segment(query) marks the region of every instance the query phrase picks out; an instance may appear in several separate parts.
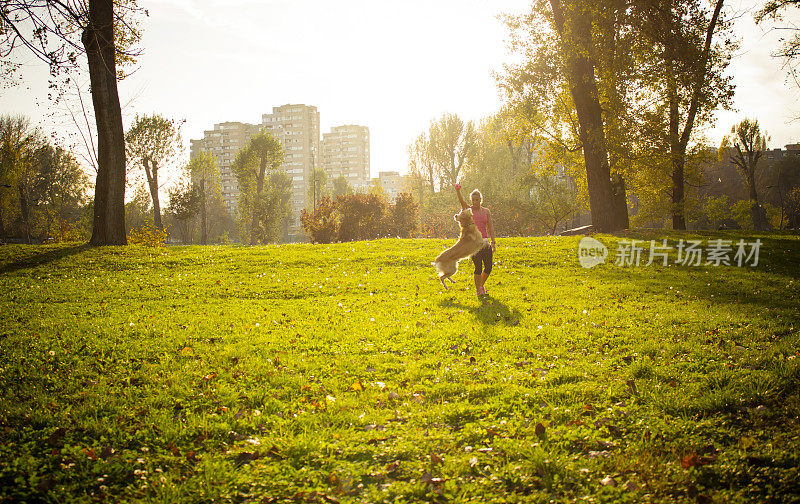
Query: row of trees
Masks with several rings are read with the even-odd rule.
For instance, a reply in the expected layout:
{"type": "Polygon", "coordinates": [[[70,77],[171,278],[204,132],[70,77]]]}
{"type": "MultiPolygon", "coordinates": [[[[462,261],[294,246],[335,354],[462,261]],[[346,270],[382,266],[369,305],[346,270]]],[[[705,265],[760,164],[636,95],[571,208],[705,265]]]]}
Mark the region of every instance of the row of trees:
{"type": "Polygon", "coordinates": [[[54,145],[37,129],[31,127],[29,121],[23,117],[1,116],[0,121],[0,239],[5,240],[12,238],[24,240],[29,243],[33,240],[42,241],[48,238],[65,239],[80,239],[90,224],[91,208],[88,198],[89,180],[72,154],[60,147],[54,145]]]}
{"type": "Polygon", "coordinates": [[[125,210],[125,194],[126,172],[125,143],[117,83],[134,62],[138,53],[136,46],[141,37],[137,20],[146,11],[139,7],[136,0],[88,0],[84,1],[6,0],[0,8],[0,68],[6,84],[18,78],[22,66],[16,61],[30,54],[50,65],[51,87],[59,97],[75,79],[75,74],[85,67],[88,71],[97,138],[87,140],[96,160],[96,176],[92,212],[90,243],[94,245],[118,245],[126,243],[125,210]]]}
{"type": "Polygon", "coordinates": [[[671,210],[673,228],[685,229],[686,166],[694,154],[689,147],[699,125],[709,124],[713,110],[729,106],[734,88],[724,73],[735,45],[722,9],[724,0],[707,4],[699,0],[677,0],[666,2],[604,0],[594,1],[536,0],[529,14],[506,18],[512,35],[512,50],[523,57],[520,64],[507,66],[497,78],[509,111],[528,127],[518,130],[522,134],[535,133],[540,154],[558,163],[580,185],[585,185],[592,222],[599,231],[614,231],[628,227],[627,191],[652,192],[671,210]]]}
{"type": "MultiPolygon", "coordinates": [[[[602,0],[536,0],[528,14],[507,17],[512,51],[520,56],[520,63],[506,66],[496,77],[506,103],[503,110],[477,127],[451,114],[433,121],[409,148],[409,166],[414,194],[422,204],[422,233],[436,235],[453,226],[436,216],[447,215],[442,206],[452,205],[452,197],[440,190],[462,177],[465,185],[481,187],[496,214],[507,210],[515,228],[508,233],[555,232],[561,227],[591,223],[600,231],[615,231],[633,224],[662,225],[665,212],[674,229],[687,229],[689,217],[697,217],[695,225],[702,224],[702,188],[709,183],[702,169],[715,161],[703,146],[702,129],[712,124],[714,110],[730,107],[734,89],[725,71],[737,45],[730,28],[730,15],[724,8],[724,1],[676,0],[665,2],[602,0]]],[[[760,203],[755,181],[759,155],[766,143],[755,121],[743,121],[725,140],[718,153],[738,167],[748,189],[752,228],[768,228],[767,208],[760,203]]],[[[770,15],[797,1],[785,0],[770,2],[760,15],[770,15]]],[[[790,190],[783,199],[780,222],[789,222],[790,190]]]]}
{"type": "MultiPolygon", "coordinates": [[[[495,216],[495,228],[500,235],[529,235],[554,234],[564,229],[591,223],[586,178],[575,168],[582,165],[579,155],[553,149],[549,139],[519,112],[507,108],[475,126],[453,115],[445,115],[431,123],[409,148],[409,190],[420,205],[420,230],[422,236],[451,236],[457,231],[449,216],[457,202],[450,186],[459,179],[466,188],[479,187],[495,216]]],[[[795,220],[793,195],[800,187],[800,157],[782,153],[779,160],[763,159],[768,138],[755,120],[746,120],[734,126],[718,148],[696,147],[687,155],[684,169],[686,184],[683,199],[683,224],[695,228],[719,225],[762,229],[791,226],[795,220]],[[730,207],[737,204],[736,218],[721,221],[717,209],[724,200],[730,207]]],[[[658,166],[640,164],[634,178],[636,185],[625,192],[631,220],[635,226],[657,227],[674,226],[674,212],[664,188],[665,172],[658,166]]]]}
{"type": "Polygon", "coordinates": [[[301,210],[301,225],[313,243],[326,243],[373,239],[388,237],[408,238],[414,235],[418,229],[419,215],[419,206],[410,193],[400,193],[394,203],[390,203],[383,194],[375,192],[334,196],[323,196],[313,211],[301,210]]]}

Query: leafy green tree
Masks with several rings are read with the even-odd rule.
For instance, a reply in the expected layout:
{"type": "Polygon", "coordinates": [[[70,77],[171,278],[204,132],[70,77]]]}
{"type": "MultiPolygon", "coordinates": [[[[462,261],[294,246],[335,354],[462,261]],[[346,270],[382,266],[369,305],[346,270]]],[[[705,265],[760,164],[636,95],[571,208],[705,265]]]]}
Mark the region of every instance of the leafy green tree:
{"type": "Polygon", "coordinates": [[[31,127],[28,119],[21,116],[4,116],[0,117],[0,237],[7,237],[6,219],[13,216],[18,210],[23,217],[27,209],[24,196],[26,188],[29,184],[31,165],[35,151],[42,144],[41,133],[31,127]]]}
{"type": "Polygon", "coordinates": [[[557,234],[559,228],[567,222],[579,209],[579,200],[576,194],[576,190],[569,182],[568,178],[557,173],[550,175],[529,175],[525,180],[531,187],[531,205],[532,217],[551,235],[557,234]]]}
{"type": "Polygon", "coordinates": [[[274,231],[285,226],[290,214],[289,206],[291,191],[291,182],[283,172],[276,174],[283,161],[283,152],[280,142],[268,133],[262,132],[250,139],[245,148],[240,151],[231,167],[237,179],[240,191],[239,212],[240,226],[243,236],[248,235],[251,246],[260,242],[273,241],[279,238],[274,231]],[[265,187],[265,181],[270,184],[265,187]],[[268,169],[270,175],[267,180],[268,169]]]}
{"type": "Polygon", "coordinates": [[[745,179],[749,190],[750,210],[753,228],[758,231],[765,230],[769,228],[765,210],[760,203],[756,187],[756,173],[759,161],[766,149],[766,144],[769,138],[766,134],[761,132],[760,126],[757,120],[745,119],[738,124],[733,126],[730,134],[724,137],[720,149],[720,156],[727,155],[731,163],[736,166],[745,179]]]}
{"type": "Polygon", "coordinates": [[[731,207],[726,194],[719,197],[714,197],[710,196],[706,197],[703,203],[703,211],[707,218],[708,218],[713,229],[717,229],[722,221],[730,217],[730,211],[731,207]]]}
{"type": "Polygon", "coordinates": [[[346,178],[342,174],[340,176],[334,179],[332,183],[332,195],[335,197],[353,194],[353,189],[350,185],[346,178]]]}
{"type": "MultiPolygon", "coordinates": [[[[0,9],[0,60],[8,66],[11,55],[21,48],[48,64],[53,80],[77,68],[80,54],[87,56],[91,92],[97,129],[97,176],[95,184],[94,212],[91,245],[117,245],[126,243],[125,216],[125,143],[117,85],[117,80],[122,77],[125,64],[132,62],[136,54],[130,47],[141,37],[136,26],[136,17],[141,10],[135,1],[92,0],[77,2],[42,0],[6,0],[0,9]]],[[[59,87],[54,82],[51,87],[59,87]]]]}
{"type": "Polygon", "coordinates": [[[648,109],[644,122],[650,121],[649,132],[645,129],[644,134],[653,133],[656,137],[651,145],[651,152],[667,152],[669,169],[672,221],[673,229],[686,229],[686,175],[687,149],[697,122],[708,123],[713,120],[711,113],[720,106],[729,106],[733,91],[729,77],[724,77],[723,73],[729,62],[734,45],[728,37],[723,43],[712,44],[716,33],[725,29],[726,22],[720,18],[724,0],[716,0],[713,11],[706,10],[698,0],[686,0],[655,3],[644,0],[634,2],[633,26],[646,42],[637,62],[641,77],[635,81],[637,87],[653,92],[658,98],[658,102],[648,109]]]}
{"type": "Polygon", "coordinates": [[[187,168],[193,183],[197,188],[199,209],[201,220],[201,238],[200,243],[205,246],[208,242],[208,208],[212,202],[221,199],[220,173],[216,160],[210,153],[205,152],[201,152],[191,160],[187,168]]]}
{"type": "Polygon", "coordinates": [[[200,203],[200,195],[199,186],[193,185],[188,180],[180,182],[169,190],[169,203],[167,207],[167,213],[176,221],[181,237],[183,243],[189,243],[191,232],[190,226],[192,219],[196,216],[199,211],[200,203]]]}
{"type": "Polygon", "coordinates": [[[159,197],[159,170],[170,163],[180,154],[181,146],[180,125],[173,120],[167,119],[158,114],[140,116],[137,114],[131,128],[125,136],[127,157],[130,163],[144,170],[148,187],[152,198],[153,206],[154,223],[157,228],[163,230],[159,197]]]}
{"type": "Polygon", "coordinates": [[[386,227],[390,230],[391,235],[403,238],[411,238],[419,228],[419,205],[410,193],[403,192],[398,195],[393,205],[388,208],[388,214],[389,222],[386,227]]]}
{"type": "Polygon", "coordinates": [[[445,114],[438,120],[432,122],[429,128],[427,151],[433,164],[437,169],[439,178],[443,183],[454,184],[458,181],[461,171],[474,155],[476,136],[474,125],[471,121],[465,122],[455,114],[445,114]]]}
{"type": "Polygon", "coordinates": [[[37,151],[35,160],[37,173],[34,190],[36,201],[36,207],[43,217],[42,237],[63,237],[65,229],[75,228],[75,224],[81,220],[83,209],[86,204],[88,196],[89,179],[71,152],[67,151],[60,147],[56,147],[46,144],[37,151]]]}

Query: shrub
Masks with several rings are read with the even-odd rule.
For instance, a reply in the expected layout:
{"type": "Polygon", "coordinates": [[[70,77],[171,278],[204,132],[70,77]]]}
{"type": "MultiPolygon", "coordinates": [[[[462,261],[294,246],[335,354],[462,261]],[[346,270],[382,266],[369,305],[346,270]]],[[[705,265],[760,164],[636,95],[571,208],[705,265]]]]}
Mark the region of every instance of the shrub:
{"type": "Polygon", "coordinates": [[[336,201],[327,196],[319,199],[316,210],[310,213],[303,209],[300,218],[302,227],[313,243],[330,243],[338,239],[341,216],[338,210],[336,201]]]}
{"type": "Polygon", "coordinates": [[[388,209],[386,227],[390,234],[402,238],[410,238],[419,229],[419,206],[414,200],[413,196],[408,193],[400,193],[395,201],[394,205],[388,209]]]}
{"type": "Polygon", "coordinates": [[[153,247],[159,247],[164,246],[168,233],[166,229],[163,230],[156,228],[152,222],[146,222],[136,229],[129,231],[128,238],[128,243],[132,245],[139,245],[153,247]]]}
{"type": "Polygon", "coordinates": [[[378,238],[389,234],[381,228],[387,208],[387,202],[377,194],[354,194],[345,196],[339,196],[336,200],[336,204],[341,215],[341,220],[338,239],[342,242],[378,238]]]}

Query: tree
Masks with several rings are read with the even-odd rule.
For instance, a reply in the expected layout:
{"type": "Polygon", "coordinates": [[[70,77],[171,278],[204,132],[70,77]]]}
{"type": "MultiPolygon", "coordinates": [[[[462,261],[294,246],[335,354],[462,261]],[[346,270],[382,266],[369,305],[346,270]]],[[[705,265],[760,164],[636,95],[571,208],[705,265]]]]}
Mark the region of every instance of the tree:
{"type": "Polygon", "coordinates": [[[334,197],[348,195],[353,193],[353,189],[350,185],[346,178],[342,174],[333,180],[332,185],[332,194],[334,197]]]}
{"type": "Polygon", "coordinates": [[[790,215],[790,196],[794,190],[800,186],[800,156],[794,155],[790,155],[781,158],[774,166],[774,178],[771,185],[767,187],[776,189],[778,202],[782,213],[780,222],[782,226],[791,222],[790,215]]]}
{"type": "Polygon", "coordinates": [[[26,205],[20,199],[21,191],[24,197],[25,180],[35,151],[41,143],[41,134],[36,130],[30,128],[30,123],[25,117],[19,116],[12,117],[4,115],[0,119],[0,237],[6,237],[6,230],[5,219],[16,210],[26,205]],[[22,182],[22,190],[20,191],[20,182],[22,182]]]}
{"type": "Polygon", "coordinates": [[[86,192],[89,185],[89,180],[72,153],[61,148],[46,144],[36,151],[35,159],[36,171],[36,178],[33,190],[38,210],[43,216],[44,220],[41,236],[45,238],[63,237],[64,231],[80,220],[87,199],[86,192]]]}
{"type": "Polygon", "coordinates": [[[316,207],[312,212],[308,212],[305,208],[301,210],[300,220],[302,227],[313,243],[330,243],[334,241],[338,238],[340,229],[341,215],[338,210],[337,205],[338,198],[335,199],[328,196],[323,196],[316,207]]]}
{"type": "Polygon", "coordinates": [[[148,215],[151,211],[151,199],[148,190],[142,181],[134,186],[133,191],[133,198],[126,203],[125,207],[128,225],[130,231],[140,230],[143,227],[152,225],[152,217],[148,215]]]}
{"type": "Polygon", "coordinates": [[[208,231],[207,212],[210,200],[219,199],[221,193],[220,180],[220,172],[215,158],[209,152],[201,152],[191,160],[187,169],[190,174],[191,180],[197,189],[199,209],[201,218],[201,244],[206,246],[208,239],[208,231]]]}
{"type": "Polygon", "coordinates": [[[127,157],[133,165],[143,168],[152,199],[153,205],[154,223],[157,228],[163,230],[159,197],[159,170],[175,158],[180,152],[181,144],[180,127],[175,121],[167,119],[157,114],[140,116],[137,114],[131,128],[125,136],[127,157]]]}
{"type": "Polygon", "coordinates": [[[189,242],[190,234],[189,226],[191,219],[197,215],[200,205],[200,194],[198,186],[193,185],[188,181],[179,182],[179,183],[169,190],[169,203],[167,209],[167,213],[173,217],[177,222],[182,241],[185,244],[189,242]]]}
{"type": "Polygon", "coordinates": [[[551,141],[559,143],[569,150],[576,148],[582,149],[592,221],[598,231],[611,232],[626,228],[628,223],[624,186],[618,173],[613,183],[607,143],[606,125],[600,99],[611,95],[602,93],[597,81],[607,84],[605,89],[613,89],[613,83],[607,83],[605,77],[617,75],[609,66],[596,66],[597,62],[608,62],[609,58],[598,50],[604,47],[599,42],[615,41],[621,47],[627,47],[613,36],[623,33],[622,24],[608,18],[626,11],[612,2],[607,4],[583,0],[565,3],[560,0],[536,0],[530,15],[509,19],[508,23],[514,32],[526,30],[527,39],[523,40],[513,34],[512,48],[526,55],[526,61],[520,65],[508,65],[500,83],[511,102],[531,100],[543,120],[551,122],[551,141]],[[610,26],[612,36],[603,38],[598,30],[610,26]],[[572,106],[564,106],[570,100],[572,106]]]}
{"type": "Polygon", "coordinates": [[[343,242],[356,240],[373,239],[385,236],[385,232],[382,228],[387,207],[386,200],[376,193],[364,194],[358,193],[353,195],[336,198],[337,208],[341,216],[339,232],[339,240],[343,242]]]}
{"type": "Polygon", "coordinates": [[[766,144],[769,138],[766,133],[762,134],[757,120],[746,119],[731,128],[731,133],[723,139],[720,149],[720,156],[727,154],[731,163],[736,166],[745,179],[749,189],[750,211],[753,227],[756,231],[767,230],[769,226],[764,208],[760,205],[756,185],[756,172],[759,160],[766,149],[766,144]]]}
{"type": "Polygon", "coordinates": [[[54,79],[76,67],[79,55],[84,54],[87,59],[98,138],[97,147],[98,170],[95,185],[94,216],[90,243],[94,245],[126,245],[125,216],[125,144],[117,82],[124,74],[118,71],[118,64],[131,61],[135,53],[128,48],[140,38],[132,17],[141,10],[133,0],[116,3],[112,0],[65,1],[42,0],[6,0],[0,9],[0,57],[4,62],[21,47],[48,64],[54,79]]]}
{"type": "Polygon", "coordinates": [[[709,14],[696,0],[673,1],[659,3],[647,2],[634,2],[636,29],[654,48],[648,52],[647,62],[642,63],[648,70],[643,74],[648,77],[641,85],[658,93],[662,104],[651,117],[661,116],[659,120],[667,134],[665,144],[669,153],[673,229],[686,229],[686,210],[685,193],[687,149],[697,118],[711,121],[710,113],[720,105],[728,105],[732,94],[732,86],[722,73],[729,63],[732,44],[728,39],[722,48],[713,46],[712,41],[718,27],[725,24],[719,20],[724,0],[716,0],[713,13],[709,14]]]}
{"type": "Polygon", "coordinates": [[[419,229],[419,206],[410,193],[399,193],[394,203],[388,210],[390,221],[388,226],[392,235],[402,238],[410,238],[419,229]]]}
{"type": "MultiPolygon", "coordinates": [[[[408,147],[409,159],[409,172],[411,176],[420,182],[418,190],[422,191],[424,186],[427,186],[428,192],[434,194],[436,187],[436,181],[440,178],[433,157],[429,135],[423,132],[415,139],[413,144],[408,147]]],[[[419,200],[422,201],[423,194],[419,194],[419,200]]]]}
{"type": "Polygon", "coordinates": [[[685,227],[685,191],[689,146],[696,123],[709,121],[714,108],[728,103],[732,92],[729,79],[722,76],[733,46],[730,40],[712,43],[725,24],[721,18],[722,0],[716,0],[711,12],[698,0],[672,0],[665,2],[607,0],[595,1],[536,0],[530,15],[507,18],[512,32],[512,48],[525,57],[523,64],[507,66],[499,82],[509,105],[525,112],[535,129],[543,135],[552,151],[559,146],[565,154],[581,149],[592,221],[599,230],[628,227],[627,186],[661,198],[668,194],[675,203],[658,202],[658,206],[672,212],[675,227],[685,227]]]}
{"type": "MultiPolygon", "coordinates": [[[[792,34],[786,38],[781,38],[781,47],[772,55],[774,56],[783,59],[792,77],[797,85],[800,86],[800,82],[797,71],[797,59],[800,54],[800,28],[794,25],[780,27],[783,30],[787,30],[792,34]]],[[[790,8],[800,8],[800,0],[769,0],[760,11],[756,13],[756,22],[760,23],[767,19],[771,19],[775,21],[781,21],[784,13],[790,8]]]]}
{"type": "MultiPolygon", "coordinates": [[[[249,234],[250,245],[255,245],[260,239],[273,238],[270,231],[276,228],[276,218],[278,228],[286,221],[288,210],[284,212],[282,206],[285,199],[287,208],[290,198],[286,198],[286,183],[288,179],[284,172],[283,177],[272,177],[272,173],[279,169],[283,161],[283,152],[280,142],[269,133],[261,132],[250,139],[246,147],[239,152],[232,166],[233,171],[237,179],[241,195],[239,205],[240,224],[244,234],[249,234]],[[268,168],[270,172],[269,189],[265,191],[265,182],[268,168]]],[[[289,194],[291,190],[291,184],[289,180],[289,194]]]]}
{"type": "Polygon", "coordinates": [[[464,123],[456,114],[445,114],[437,121],[433,121],[429,127],[428,140],[429,144],[427,150],[431,161],[436,167],[440,179],[443,183],[456,184],[461,171],[474,154],[476,137],[474,125],[471,121],[464,123]]]}

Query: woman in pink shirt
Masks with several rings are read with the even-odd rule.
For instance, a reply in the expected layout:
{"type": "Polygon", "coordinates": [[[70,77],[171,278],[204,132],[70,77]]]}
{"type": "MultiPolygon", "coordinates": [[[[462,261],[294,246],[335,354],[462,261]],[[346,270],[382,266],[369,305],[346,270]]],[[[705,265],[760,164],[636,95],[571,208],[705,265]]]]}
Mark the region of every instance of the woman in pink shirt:
{"type": "Polygon", "coordinates": [[[482,206],[482,194],[476,189],[470,194],[470,198],[472,205],[467,205],[460,192],[460,183],[454,186],[462,208],[470,207],[472,211],[474,221],[478,228],[484,238],[491,238],[491,247],[485,247],[471,257],[475,265],[474,278],[477,296],[487,295],[484,285],[492,269],[493,261],[493,252],[495,249],[495,235],[490,211],[486,208],[482,206]]]}

